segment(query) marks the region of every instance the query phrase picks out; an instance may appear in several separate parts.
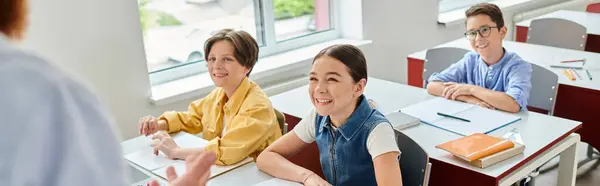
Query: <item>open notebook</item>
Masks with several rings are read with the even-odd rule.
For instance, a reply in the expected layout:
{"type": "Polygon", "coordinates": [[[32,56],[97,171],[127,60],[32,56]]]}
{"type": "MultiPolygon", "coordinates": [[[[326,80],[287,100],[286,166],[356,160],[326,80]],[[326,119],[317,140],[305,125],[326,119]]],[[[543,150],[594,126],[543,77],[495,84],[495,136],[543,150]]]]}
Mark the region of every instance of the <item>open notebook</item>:
{"type": "MultiPolygon", "coordinates": [[[[151,139],[149,136],[147,142],[148,145],[143,147],[138,150],[126,155],[125,154],[125,159],[161,177],[166,179],[166,168],[173,165],[179,175],[184,173],[186,169],[184,160],[173,160],[169,159],[161,152],[158,156],[153,154],[153,148],[151,145],[151,139]]],[[[173,136],[174,141],[182,148],[201,148],[207,145],[207,141],[203,139],[185,132],[181,132],[173,136]]],[[[219,175],[253,161],[251,158],[247,158],[236,164],[228,166],[223,166],[213,165],[211,168],[211,178],[219,175]]]]}
{"type": "Polygon", "coordinates": [[[515,115],[500,111],[483,108],[477,105],[470,104],[457,101],[448,100],[440,97],[436,97],[426,101],[409,106],[400,111],[418,118],[424,123],[438,128],[464,136],[476,133],[482,133],[486,134],[505,126],[520,120],[521,118],[515,115]],[[452,118],[441,116],[437,114],[438,112],[470,120],[470,123],[452,118]]]}

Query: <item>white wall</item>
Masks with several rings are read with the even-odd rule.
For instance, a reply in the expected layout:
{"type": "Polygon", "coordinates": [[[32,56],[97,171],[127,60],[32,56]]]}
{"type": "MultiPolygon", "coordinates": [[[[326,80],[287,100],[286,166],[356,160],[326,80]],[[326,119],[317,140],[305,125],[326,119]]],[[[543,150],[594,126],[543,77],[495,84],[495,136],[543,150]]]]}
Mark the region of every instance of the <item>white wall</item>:
{"type": "MultiPolygon", "coordinates": [[[[150,105],[147,99],[149,83],[144,56],[141,32],[136,0],[30,0],[31,8],[31,26],[27,37],[23,44],[25,48],[36,51],[89,83],[106,105],[114,116],[122,137],[126,139],[135,136],[137,132],[137,122],[140,116],[149,114],[158,115],[167,110],[179,110],[186,109],[190,99],[173,104],[157,107],[150,105]]],[[[410,53],[461,37],[462,37],[463,27],[447,28],[437,25],[437,0],[363,0],[363,21],[365,38],[374,40],[371,48],[365,49],[369,63],[369,71],[372,76],[399,82],[406,82],[406,56],[410,53]]],[[[513,15],[508,12],[505,16],[508,25],[512,24],[510,19],[513,15]]],[[[548,2],[557,0],[545,0],[548,2]]]]}
{"type": "MultiPolygon", "coordinates": [[[[365,51],[369,65],[369,75],[375,77],[397,82],[406,83],[407,60],[406,57],[411,53],[435,46],[442,43],[463,37],[464,29],[464,25],[458,25],[447,28],[437,24],[438,4],[438,0],[363,0],[363,23],[364,27],[363,31],[365,39],[373,40],[373,45],[365,51]]],[[[509,29],[509,33],[505,39],[513,40],[512,32],[514,29],[512,19],[514,14],[534,9],[565,0],[536,0],[536,2],[531,3],[503,12],[505,23],[509,29]]]]}
{"type": "Polygon", "coordinates": [[[151,106],[147,100],[149,84],[145,61],[136,0],[30,0],[31,12],[30,28],[26,39],[22,44],[26,48],[37,52],[88,82],[113,114],[119,130],[125,139],[135,136],[137,131],[136,124],[140,116],[151,114],[159,114],[167,108],[172,109],[176,107],[185,108],[186,103],[165,106],[166,108],[156,108],[151,106]]]}

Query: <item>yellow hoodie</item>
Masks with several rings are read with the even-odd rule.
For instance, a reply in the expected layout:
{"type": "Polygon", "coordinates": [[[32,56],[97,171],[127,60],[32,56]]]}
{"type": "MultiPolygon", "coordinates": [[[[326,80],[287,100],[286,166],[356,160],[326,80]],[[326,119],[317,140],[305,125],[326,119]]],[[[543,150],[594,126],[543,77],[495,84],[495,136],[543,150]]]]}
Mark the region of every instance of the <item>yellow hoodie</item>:
{"type": "Polygon", "coordinates": [[[176,111],[165,112],[159,119],[167,120],[169,133],[174,132],[183,131],[194,134],[203,132],[203,138],[209,141],[205,149],[216,153],[217,157],[216,165],[229,165],[234,164],[244,159],[249,156],[255,158],[269,145],[282,136],[271,102],[258,85],[247,78],[245,78],[228,101],[224,89],[217,88],[204,98],[195,101],[190,104],[187,112],[174,112],[176,111]],[[223,136],[223,121],[225,121],[226,128],[223,136]]]}

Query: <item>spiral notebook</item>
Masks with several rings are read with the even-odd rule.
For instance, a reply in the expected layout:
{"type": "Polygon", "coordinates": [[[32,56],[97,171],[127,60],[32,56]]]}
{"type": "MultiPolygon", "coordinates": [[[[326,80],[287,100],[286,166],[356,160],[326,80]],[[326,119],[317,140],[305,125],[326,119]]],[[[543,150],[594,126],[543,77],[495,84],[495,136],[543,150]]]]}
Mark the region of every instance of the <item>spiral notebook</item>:
{"type": "Polygon", "coordinates": [[[495,110],[480,107],[480,106],[462,102],[445,99],[440,97],[436,97],[426,101],[412,105],[402,109],[402,112],[420,119],[424,123],[453,133],[464,136],[476,133],[480,133],[487,134],[498,129],[520,120],[521,118],[517,115],[495,110]],[[438,115],[437,113],[443,113],[469,120],[471,122],[467,122],[452,118],[438,115]]]}

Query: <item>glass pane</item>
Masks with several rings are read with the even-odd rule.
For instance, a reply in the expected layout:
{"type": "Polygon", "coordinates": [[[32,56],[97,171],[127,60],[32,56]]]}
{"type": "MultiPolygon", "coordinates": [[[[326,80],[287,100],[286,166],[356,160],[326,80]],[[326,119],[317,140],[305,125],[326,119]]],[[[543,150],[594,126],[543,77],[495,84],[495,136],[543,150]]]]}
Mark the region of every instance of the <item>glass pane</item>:
{"type": "Polygon", "coordinates": [[[275,21],[275,27],[276,41],[282,41],[310,34],[321,31],[328,30],[331,28],[329,0],[273,0],[274,15],[275,21]]]}
{"type": "Polygon", "coordinates": [[[456,9],[465,8],[469,7],[478,3],[489,2],[493,0],[439,0],[439,12],[446,12],[451,11],[456,9]]]}
{"type": "MultiPolygon", "coordinates": [[[[149,72],[152,73],[166,70],[192,63],[204,63],[204,56],[203,45],[205,40],[221,29],[226,28],[231,28],[237,30],[244,30],[251,34],[262,47],[263,39],[260,5],[257,0],[138,0],[144,43],[149,72]]],[[[198,69],[201,71],[206,71],[206,69],[198,69]]],[[[206,65],[198,65],[203,67],[206,65]]]]}

